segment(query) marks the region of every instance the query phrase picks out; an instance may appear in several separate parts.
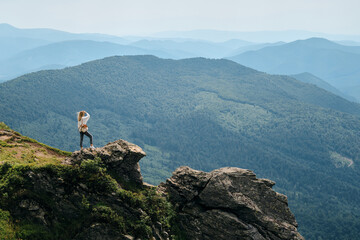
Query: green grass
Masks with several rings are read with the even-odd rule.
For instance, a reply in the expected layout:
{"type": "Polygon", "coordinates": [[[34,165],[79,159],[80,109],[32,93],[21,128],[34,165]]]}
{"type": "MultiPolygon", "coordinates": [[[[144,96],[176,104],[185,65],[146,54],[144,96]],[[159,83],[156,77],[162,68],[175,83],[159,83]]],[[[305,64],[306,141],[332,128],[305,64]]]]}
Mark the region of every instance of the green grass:
{"type": "Polygon", "coordinates": [[[64,151],[47,145],[39,142],[31,138],[24,136],[23,135],[24,142],[27,142],[36,143],[43,147],[44,147],[57,153],[64,156],[71,156],[72,152],[64,151]]]}
{"type": "Polygon", "coordinates": [[[0,124],[0,129],[10,131],[13,136],[9,138],[4,140],[0,140],[0,163],[22,164],[33,165],[60,164],[62,159],[66,157],[71,155],[71,153],[54,148],[46,145],[28,137],[22,135],[12,130],[6,125],[2,121],[0,124]]]}
{"type": "Polygon", "coordinates": [[[9,130],[11,130],[4,122],[0,122],[0,129],[9,130]]]}
{"type": "Polygon", "coordinates": [[[0,239],[5,240],[15,240],[16,231],[14,227],[14,225],[11,220],[10,213],[1,209],[0,210],[0,239]]]}

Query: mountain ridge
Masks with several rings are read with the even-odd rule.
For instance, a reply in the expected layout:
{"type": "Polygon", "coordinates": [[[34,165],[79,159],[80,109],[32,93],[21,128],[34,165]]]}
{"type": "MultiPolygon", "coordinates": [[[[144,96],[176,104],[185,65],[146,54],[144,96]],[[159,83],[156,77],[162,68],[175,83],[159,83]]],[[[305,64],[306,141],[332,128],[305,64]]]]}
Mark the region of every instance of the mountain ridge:
{"type": "Polygon", "coordinates": [[[298,80],[303,82],[313,84],[343,98],[353,102],[356,102],[356,98],[350,96],[343,93],[339,90],[331,85],[325,81],[308,72],[303,72],[305,73],[294,74],[296,75],[291,75],[289,76],[293,77],[298,80]]]}
{"type": "MultiPolygon", "coordinates": [[[[106,58],[62,70],[43,71],[25,75],[16,79],[0,84],[1,108],[0,119],[9,123],[14,129],[54,146],[73,151],[79,147],[75,113],[81,109],[88,111],[92,116],[88,126],[94,137],[95,145],[102,145],[120,138],[127,139],[142,147],[149,155],[141,162],[142,174],[146,180],[155,185],[169,177],[174,168],[184,165],[206,171],[228,166],[252,169],[261,177],[270,178],[277,182],[276,189],[289,196],[289,205],[298,218],[300,232],[306,237],[322,236],[328,238],[338,235],[339,226],[352,224],[357,215],[356,202],[360,195],[360,185],[352,180],[358,176],[360,138],[359,104],[350,102],[315,86],[300,82],[288,76],[270,75],[245,67],[228,60],[212,60],[201,58],[178,60],[161,59],[151,56],[126,56],[106,58]],[[325,225],[333,227],[327,232],[321,231],[325,225]],[[354,162],[349,168],[346,159],[354,162]],[[321,212],[321,217],[313,212],[321,212]],[[313,222],[307,222],[310,216],[313,222]]],[[[344,238],[358,234],[355,230],[348,232],[344,238]]]]}
{"type": "Polygon", "coordinates": [[[246,52],[230,58],[238,63],[270,73],[277,74],[298,74],[304,72],[309,72],[323,79],[343,92],[356,98],[360,99],[355,89],[359,86],[358,78],[360,73],[358,69],[360,60],[360,47],[356,46],[345,46],[323,39],[311,38],[313,39],[300,40],[278,46],[268,47],[255,51],[246,52]]]}
{"type": "MultiPolygon", "coordinates": [[[[41,69],[46,69],[46,66],[61,66],[69,67],[93,60],[99,59],[110,56],[119,55],[132,55],[147,54],[149,50],[139,48],[131,46],[118,44],[109,42],[99,42],[88,40],[73,40],[67,41],[53,43],[46,45],[23,51],[10,58],[0,61],[0,79],[7,80],[11,78],[41,69]]],[[[158,50],[158,55],[166,57],[168,55],[158,50]]]]}
{"type": "Polygon", "coordinates": [[[360,40],[360,35],[354,35],[351,36],[347,35],[342,35],[321,33],[298,30],[271,31],[247,31],[243,32],[235,31],[208,30],[207,30],[192,30],[188,31],[167,31],[154,34],[153,36],[158,37],[177,37],[181,36],[185,38],[208,39],[212,39],[216,41],[224,41],[230,39],[239,38],[247,41],[256,42],[267,42],[288,41],[286,42],[294,41],[298,39],[306,39],[312,37],[328,38],[335,41],[349,40],[358,41],[360,40]]]}
{"type": "Polygon", "coordinates": [[[111,40],[118,43],[127,43],[127,41],[121,38],[116,36],[103,34],[81,33],[72,33],[64,31],[47,28],[17,28],[9,24],[4,23],[0,24],[0,36],[4,36],[21,37],[33,38],[38,39],[38,38],[43,39],[49,41],[60,41],[71,40],[82,39],[98,41],[107,41],[111,40]]]}

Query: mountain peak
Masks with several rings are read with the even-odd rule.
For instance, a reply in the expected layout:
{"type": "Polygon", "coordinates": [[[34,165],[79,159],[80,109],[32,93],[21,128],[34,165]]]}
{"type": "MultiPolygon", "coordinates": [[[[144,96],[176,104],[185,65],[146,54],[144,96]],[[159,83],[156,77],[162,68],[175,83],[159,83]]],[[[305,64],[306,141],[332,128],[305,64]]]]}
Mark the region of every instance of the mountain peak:
{"type": "Polygon", "coordinates": [[[288,44],[296,44],[320,48],[336,47],[340,47],[341,45],[329,40],[324,38],[314,37],[312,38],[310,38],[302,40],[298,40],[288,44]]]}

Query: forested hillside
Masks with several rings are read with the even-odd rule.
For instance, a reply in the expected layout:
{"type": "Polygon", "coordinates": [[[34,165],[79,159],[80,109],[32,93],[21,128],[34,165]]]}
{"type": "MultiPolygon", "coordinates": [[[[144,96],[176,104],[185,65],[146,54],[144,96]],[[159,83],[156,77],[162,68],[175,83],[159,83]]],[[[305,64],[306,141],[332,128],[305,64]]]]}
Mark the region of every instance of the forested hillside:
{"type": "Polygon", "coordinates": [[[14,129],[47,144],[69,151],[78,149],[79,141],[76,122],[76,111],[85,110],[92,114],[88,124],[97,146],[121,138],[131,141],[141,146],[148,153],[141,166],[145,181],[156,183],[163,180],[178,166],[185,165],[206,171],[225,166],[234,166],[254,170],[260,176],[277,181],[277,190],[289,196],[289,204],[299,223],[299,231],[308,239],[342,239],[351,239],[360,234],[358,219],[360,211],[357,207],[360,197],[359,169],[360,159],[360,106],[312,85],[299,82],[291,77],[265,74],[226,60],[210,60],[199,58],[180,60],[165,60],[150,56],[135,56],[131,57],[112,57],[61,70],[43,71],[26,75],[0,85],[0,119],[14,129]]]}
{"type": "Polygon", "coordinates": [[[317,86],[318,87],[322,88],[327,91],[339,96],[350,101],[355,102],[356,102],[356,98],[350,96],[343,93],[336,88],[331,85],[325,81],[319,78],[312,74],[306,72],[298,74],[292,75],[289,76],[293,77],[298,80],[303,82],[313,84],[317,86]]]}

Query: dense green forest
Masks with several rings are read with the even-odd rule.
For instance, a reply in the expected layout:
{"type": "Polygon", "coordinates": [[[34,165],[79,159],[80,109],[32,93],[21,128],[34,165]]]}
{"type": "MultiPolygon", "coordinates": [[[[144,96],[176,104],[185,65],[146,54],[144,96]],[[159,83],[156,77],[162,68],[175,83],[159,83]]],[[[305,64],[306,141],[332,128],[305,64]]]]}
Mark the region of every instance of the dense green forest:
{"type": "Polygon", "coordinates": [[[227,60],[213,60],[198,58],[179,60],[167,60],[150,56],[112,57],[61,70],[40,71],[0,84],[0,119],[17,131],[50,145],[68,151],[79,149],[79,139],[76,120],[76,111],[87,110],[92,115],[88,125],[97,146],[101,146],[111,141],[122,138],[141,146],[148,154],[141,162],[142,173],[146,181],[155,184],[165,180],[177,166],[184,165],[206,171],[225,166],[234,166],[253,170],[260,177],[269,178],[276,181],[276,190],[289,196],[289,204],[299,223],[299,230],[308,239],[355,239],[360,233],[359,210],[360,191],[359,172],[360,154],[360,105],[346,100],[313,85],[300,82],[290,77],[262,73],[227,60]]]}

